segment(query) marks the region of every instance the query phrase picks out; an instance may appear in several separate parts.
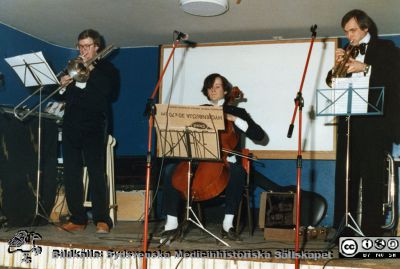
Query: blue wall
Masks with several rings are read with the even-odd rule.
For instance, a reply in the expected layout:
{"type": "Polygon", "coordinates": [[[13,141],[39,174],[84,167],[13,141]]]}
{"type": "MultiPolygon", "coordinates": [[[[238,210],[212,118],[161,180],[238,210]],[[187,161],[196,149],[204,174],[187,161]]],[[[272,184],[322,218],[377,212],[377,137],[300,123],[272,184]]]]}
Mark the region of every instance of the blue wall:
{"type": "MultiPolygon", "coordinates": [[[[143,115],[147,98],[151,95],[158,78],[159,62],[159,47],[144,47],[142,48],[124,48],[120,49],[108,58],[120,69],[121,87],[118,98],[113,105],[114,123],[114,135],[117,139],[116,156],[131,155],[145,156],[147,149],[147,134],[148,120],[143,115]]],[[[0,24],[0,34],[1,38],[0,49],[0,57],[5,58],[37,51],[41,51],[56,73],[60,70],[64,69],[68,60],[77,56],[76,50],[53,45],[0,24]]],[[[325,197],[328,203],[328,212],[321,225],[330,226],[333,222],[335,165],[335,161],[305,160],[303,163],[301,189],[314,191],[325,197]]],[[[296,185],[296,160],[261,160],[265,164],[265,168],[255,165],[257,170],[281,186],[296,185]]],[[[0,60],[0,72],[4,73],[5,85],[0,87],[0,104],[6,104],[15,105],[28,95],[29,93],[12,69],[4,60],[0,60]]],[[[400,45],[400,36],[384,37],[391,39],[400,45]]],[[[256,206],[257,208],[259,194],[262,190],[259,187],[256,191],[256,206]]]]}
{"type": "Polygon", "coordinates": [[[0,87],[0,104],[17,104],[30,93],[25,87],[12,68],[7,63],[4,58],[12,57],[17,55],[30,53],[40,51],[42,51],[45,57],[56,71],[62,68],[54,68],[61,66],[61,61],[65,66],[66,60],[72,58],[73,50],[66,49],[54,46],[25,34],[21,33],[1,24],[0,25],[0,35],[1,39],[0,48],[0,70],[4,75],[5,82],[4,86],[0,87]]]}
{"type": "Polygon", "coordinates": [[[145,155],[147,151],[148,118],[143,116],[148,97],[150,97],[157,82],[159,59],[159,47],[150,47],[148,48],[138,48],[120,49],[113,62],[119,69],[121,74],[121,88],[118,100],[113,104],[114,122],[114,135],[118,141],[116,155],[145,155]]]}

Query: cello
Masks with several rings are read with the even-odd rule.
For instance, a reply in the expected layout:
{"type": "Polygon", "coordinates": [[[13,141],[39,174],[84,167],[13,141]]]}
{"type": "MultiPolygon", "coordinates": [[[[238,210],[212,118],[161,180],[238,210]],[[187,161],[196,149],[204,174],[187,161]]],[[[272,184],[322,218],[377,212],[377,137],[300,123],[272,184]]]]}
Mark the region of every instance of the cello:
{"type": "MultiPolygon", "coordinates": [[[[233,121],[228,121],[225,117],[225,130],[220,132],[219,136],[220,140],[220,144],[223,150],[221,161],[217,162],[204,161],[200,161],[195,172],[192,176],[189,170],[189,161],[185,161],[178,164],[172,176],[172,186],[180,192],[186,200],[188,198],[187,189],[188,179],[189,175],[193,177],[191,187],[191,199],[194,201],[203,201],[208,200],[217,196],[226,188],[229,178],[229,165],[227,160],[228,152],[232,151],[238,145],[240,137],[235,131],[233,121]]],[[[225,104],[233,105],[243,99],[243,94],[238,87],[232,87],[231,91],[226,98],[225,104]]]]}

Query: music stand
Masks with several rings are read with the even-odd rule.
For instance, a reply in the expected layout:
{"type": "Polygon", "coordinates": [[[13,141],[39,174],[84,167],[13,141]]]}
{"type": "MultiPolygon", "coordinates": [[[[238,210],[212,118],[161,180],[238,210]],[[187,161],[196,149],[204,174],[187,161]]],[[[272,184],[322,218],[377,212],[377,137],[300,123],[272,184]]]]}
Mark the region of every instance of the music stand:
{"type": "MultiPolygon", "coordinates": [[[[5,61],[11,66],[23,83],[25,87],[39,86],[38,90],[35,91],[39,93],[38,122],[38,142],[37,165],[37,173],[36,194],[35,192],[36,199],[35,214],[33,218],[32,224],[38,216],[48,220],[48,216],[44,216],[39,213],[39,205],[41,169],[41,128],[42,96],[42,88],[46,85],[58,84],[58,79],[46,61],[41,51],[34,53],[27,54],[6,58],[5,61]]],[[[18,119],[22,120],[25,118],[19,117],[18,113],[14,113],[18,119]]],[[[32,96],[28,96],[22,103],[28,100],[32,96]]]]}
{"type": "MultiPolygon", "coordinates": [[[[187,160],[188,164],[187,180],[186,201],[186,217],[181,226],[185,227],[186,222],[191,222],[229,248],[229,244],[218,237],[205,228],[194,212],[191,206],[191,201],[195,198],[191,191],[192,165],[193,160],[212,161],[216,161],[221,160],[218,130],[224,130],[224,115],[221,107],[207,106],[191,106],[171,105],[157,104],[155,117],[156,121],[157,145],[157,153],[158,157],[178,158],[178,159],[187,160]],[[194,218],[191,218],[191,213],[194,218]]],[[[162,242],[163,245],[168,242],[162,242]]]]}
{"type": "Polygon", "coordinates": [[[317,89],[317,96],[316,100],[317,116],[346,116],[347,125],[346,134],[346,156],[345,179],[345,213],[340,223],[339,228],[334,237],[333,241],[342,233],[345,228],[350,228],[359,235],[364,236],[363,232],[354,219],[349,211],[349,186],[350,176],[349,172],[350,166],[350,126],[351,116],[362,116],[383,115],[384,87],[353,88],[351,83],[347,89],[317,89]],[[367,100],[372,96],[377,100],[375,100],[373,104],[367,100]],[[348,222],[350,218],[352,224],[348,222]]]}

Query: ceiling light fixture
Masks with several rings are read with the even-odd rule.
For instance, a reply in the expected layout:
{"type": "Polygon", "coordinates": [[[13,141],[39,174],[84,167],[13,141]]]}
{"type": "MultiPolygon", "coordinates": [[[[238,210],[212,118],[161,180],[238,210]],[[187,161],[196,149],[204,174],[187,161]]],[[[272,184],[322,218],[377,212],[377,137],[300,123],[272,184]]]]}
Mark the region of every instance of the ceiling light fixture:
{"type": "Polygon", "coordinates": [[[213,16],[217,16],[222,14],[226,12],[229,8],[228,0],[180,0],[180,7],[187,13],[198,16],[207,16],[205,17],[213,16]]]}

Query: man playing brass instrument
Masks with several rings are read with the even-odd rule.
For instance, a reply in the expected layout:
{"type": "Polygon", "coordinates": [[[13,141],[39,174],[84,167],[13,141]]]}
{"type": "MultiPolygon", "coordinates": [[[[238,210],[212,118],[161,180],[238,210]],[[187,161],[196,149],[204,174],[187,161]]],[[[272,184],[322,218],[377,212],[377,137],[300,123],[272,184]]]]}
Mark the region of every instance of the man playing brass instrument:
{"type": "MultiPolygon", "coordinates": [[[[348,48],[353,46],[356,47],[356,55],[350,58],[344,63],[347,71],[347,76],[365,76],[370,74],[374,76],[371,80],[370,83],[374,84],[376,78],[381,83],[378,87],[387,86],[383,84],[388,81],[382,81],[382,77],[389,76],[394,70],[389,70],[390,67],[396,66],[396,62],[397,58],[392,56],[397,56],[398,52],[393,42],[386,40],[378,39],[377,34],[377,29],[375,24],[372,20],[364,11],[358,10],[352,10],[345,15],[342,19],[341,25],[349,42],[348,48]],[[372,65],[377,65],[377,72],[372,72],[372,65]]],[[[348,50],[338,48],[335,52],[335,66],[333,70],[337,67],[342,64],[348,50]]],[[[332,71],[332,70],[328,74],[328,78],[332,71]]]]}
{"type": "MultiPolygon", "coordinates": [[[[85,229],[88,220],[83,203],[84,193],[82,176],[83,166],[87,166],[90,183],[90,191],[92,203],[93,222],[96,226],[96,233],[108,233],[113,224],[109,214],[109,206],[107,188],[105,162],[107,131],[107,118],[111,104],[112,95],[118,90],[119,82],[118,70],[109,61],[101,60],[94,66],[89,66],[90,74],[86,81],[72,81],[71,75],[66,75],[60,78],[62,85],[68,85],[63,95],[66,103],[65,112],[63,120],[63,139],[64,179],[66,198],[71,216],[68,223],[63,225],[63,229],[70,231],[80,231],[85,229]]],[[[98,55],[102,47],[102,40],[100,35],[96,30],[89,29],[79,33],[77,47],[80,53],[80,60],[86,63],[98,55]]]]}
{"type": "MultiPolygon", "coordinates": [[[[327,84],[339,65],[344,64],[345,69],[348,77],[356,77],[365,76],[369,77],[369,87],[384,87],[384,116],[355,116],[351,118],[350,183],[350,197],[357,197],[360,179],[362,179],[362,209],[362,218],[361,229],[366,236],[377,236],[382,232],[381,227],[383,223],[382,210],[382,184],[383,186],[385,152],[391,152],[392,144],[400,142],[400,125],[398,119],[400,114],[399,51],[392,41],[377,38],[377,29],[375,24],[365,12],[360,10],[350,10],[342,19],[341,25],[351,46],[357,46],[357,54],[348,58],[347,62],[343,63],[347,53],[344,49],[337,49],[335,53],[335,67],[328,73],[327,84]]],[[[340,117],[338,131],[337,157],[336,188],[339,191],[345,188],[343,184],[345,161],[346,121],[340,117]]],[[[369,104],[376,104],[378,100],[376,95],[370,89],[368,99],[369,104]]],[[[357,205],[355,201],[350,203],[351,211],[355,211],[357,205]]],[[[336,214],[342,215],[336,206],[336,214]]],[[[337,198],[336,202],[342,202],[341,198],[337,198]]]]}

